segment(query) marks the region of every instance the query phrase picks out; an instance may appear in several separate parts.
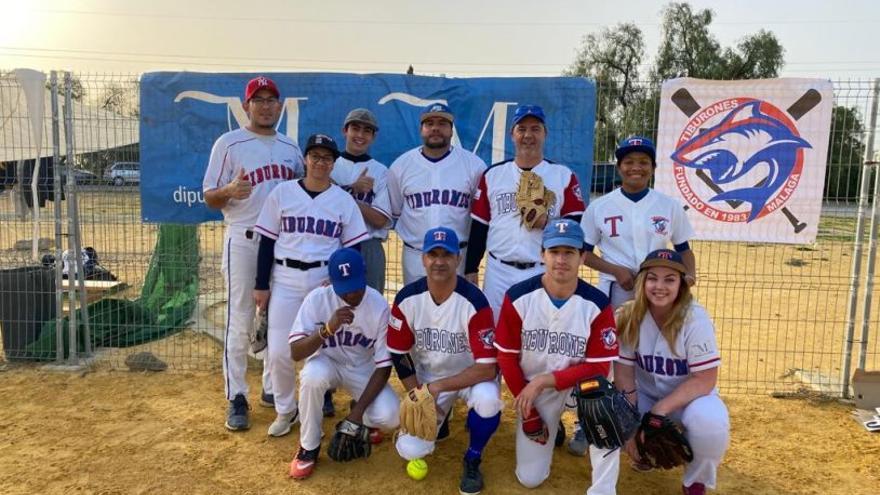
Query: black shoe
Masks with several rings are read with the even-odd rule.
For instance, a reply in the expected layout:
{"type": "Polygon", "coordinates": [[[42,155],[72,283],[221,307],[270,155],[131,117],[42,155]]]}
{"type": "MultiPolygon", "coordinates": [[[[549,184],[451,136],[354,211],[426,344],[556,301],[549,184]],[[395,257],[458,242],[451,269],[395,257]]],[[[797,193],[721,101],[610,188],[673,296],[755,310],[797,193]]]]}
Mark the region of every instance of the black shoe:
{"type": "Polygon", "coordinates": [[[555,447],[561,447],[565,442],[566,436],[566,432],[564,424],[560,421],[555,439],[555,447]]]}
{"type": "Polygon", "coordinates": [[[481,458],[472,459],[470,460],[466,458],[463,460],[464,467],[460,484],[460,495],[476,495],[480,493],[483,488],[483,477],[479,468],[481,462],[481,458]]]}
{"type": "Polygon", "coordinates": [[[230,403],[227,411],[226,428],[232,431],[240,431],[249,429],[250,425],[248,414],[249,406],[244,394],[237,394],[230,403]]]}
{"type": "Polygon", "coordinates": [[[322,409],[324,417],[331,417],[335,416],[335,407],[333,401],[333,395],[334,389],[330,389],[325,392],[324,396],[324,400],[322,409]]]}
{"type": "Polygon", "coordinates": [[[449,423],[451,416],[451,410],[450,410],[440,427],[437,436],[436,440],[440,441],[444,440],[448,438],[450,434],[449,423]]]}

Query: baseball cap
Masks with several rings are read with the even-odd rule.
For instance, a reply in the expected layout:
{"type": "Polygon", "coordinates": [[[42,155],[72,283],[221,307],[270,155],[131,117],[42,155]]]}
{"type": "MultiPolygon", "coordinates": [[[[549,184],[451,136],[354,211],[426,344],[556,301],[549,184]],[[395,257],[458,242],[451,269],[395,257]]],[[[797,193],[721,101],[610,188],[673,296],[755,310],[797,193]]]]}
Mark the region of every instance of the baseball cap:
{"type": "Polygon", "coordinates": [[[545,115],[543,110],[540,106],[534,105],[520,105],[515,110],[513,118],[513,126],[517,125],[523,119],[530,116],[538,119],[543,124],[545,124],[545,115]]]}
{"type": "Polygon", "coordinates": [[[362,256],[357,250],[350,248],[343,248],[334,252],[330,257],[328,261],[328,266],[329,276],[334,292],[339,296],[364,289],[366,285],[365,270],[366,272],[365,262],[362,256]]]}
{"type": "Polygon", "coordinates": [[[544,229],[542,237],[542,244],[543,248],[548,249],[561,246],[568,246],[579,250],[584,248],[584,233],[579,223],[573,220],[564,218],[558,218],[550,221],[544,229]]]}
{"type": "Polygon", "coordinates": [[[653,141],[648,138],[640,136],[632,136],[622,140],[615,152],[618,163],[628,154],[634,152],[643,152],[650,156],[652,162],[656,167],[656,151],[653,141]]]}
{"type": "Polygon", "coordinates": [[[460,250],[459,245],[459,240],[457,234],[451,229],[444,227],[437,227],[427,231],[424,237],[422,252],[426,253],[437,247],[442,248],[448,252],[454,254],[459,254],[460,250]]]}
{"type": "Polygon", "coordinates": [[[434,103],[424,108],[420,118],[420,123],[431,117],[441,117],[447,120],[451,123],[454,122],[454,118],[450,108],[446,104],[440,103],[434,103]]]}
{"type": "Polygon", "coordinates": [[[332,152],[334,158],[338,158],[340,155],[337,144],[330,136],[323,134],[314,134],[308,138],[307,144],[303,154],[307,154],[312,148],[321,147],[326,149],[332,152]]]}
{"type": "Polygon", "coordinates": [[[378,122],[374,114],[367,109],[363,108],[357,108],[350,111],[345,119],[343,126],[344,127],[353,122],[358,122],[372,127],[375,131],[379,130],[378,122]]]}
{"type": "Polygon", "coordinates": [[[639,267],[639,271],[658,266],[665,267],[675,270],[683,274],[687,273],[681,254],[675,251],[667,249],[659,249],[649,253],[639,267]]]}
{"type": "Polygon", "coordinates": [[[245,91],[245,101],[249,101],[259,90],[266,89],[273,93],[276,98],[280,97],[280,93],[274,81],[264,76],[259,76],[252,79],[247,83],[245,91]]]}

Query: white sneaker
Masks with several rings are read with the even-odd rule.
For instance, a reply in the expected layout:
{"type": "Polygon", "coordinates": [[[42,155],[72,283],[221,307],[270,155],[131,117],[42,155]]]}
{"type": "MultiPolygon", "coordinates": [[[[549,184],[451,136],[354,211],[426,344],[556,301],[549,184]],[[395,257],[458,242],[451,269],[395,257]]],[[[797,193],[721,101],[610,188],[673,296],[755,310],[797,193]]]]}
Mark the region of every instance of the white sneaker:
{"type": "Polygon", "coordinates": [[[276,418],[270,426],[268,430],[268,436],[280,437],[288,434],[291,430],[292,426],[298,422],[299,418],[299,414],[298,409],[290,413],[284,414],[278,414],[276,418]]]}

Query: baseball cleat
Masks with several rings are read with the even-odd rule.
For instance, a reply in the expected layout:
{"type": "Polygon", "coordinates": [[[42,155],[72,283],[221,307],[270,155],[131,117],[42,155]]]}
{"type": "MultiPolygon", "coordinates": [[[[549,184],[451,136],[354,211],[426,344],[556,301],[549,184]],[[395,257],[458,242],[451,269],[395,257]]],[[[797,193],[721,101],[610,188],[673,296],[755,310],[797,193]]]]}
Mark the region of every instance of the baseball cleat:
{"type": "Polygon", "coordinates": [[[436,440],[438,442],[445,440],[449,437],[450,433],[450,428],[449,424],[452,414],[451,408],[443,422],[439,428],[436,440]]]}
{"type": "Polygon", "coordinates": [[[383,441],[384,437],[384,433],[380,429],[376,428],[369,428],[369,440],[372,445],[378,445],[383,441]]]}
{"type": "Polygon", "coordinates": [[[554,443],[555,443],[555,447],[560,447],[565,443],[566,433],[564,424],[560,420],[557,432],[554,443]]]}
{"type": "Polygon", "coordinates": [[[335,417],[335,406],[333,402],[333,394],[334,390],[331,389],[326,391],[324,395],[324,399],[322,408],[322,412],[324,417],[335,417]]]}
{"type": "Polygon", "coordinates": [[[567,450],[571,455],[582,457],[586,455],[589,447],[586,437],[586,435],[579,422],[575,422],[575,429],[573,437],[569,441],[567,445],[567,450]]]}
{"type": "Polygon", "coordinates": [[[320,450],[320,445],[318,448],[311,450],[307,450],[302,447],[300,447],[290,466],[289,476],[294,479],[301,480],[308,478],[313,472],[315,468],[320,450]]]}
{"type": "Polygon", "coordinates": [[[240,431],[250,429],[250,424],[248,414],[249,405],[243,394],[239,394],[231,401],[229,401],[229,406],[227,412],[227,416],[225,426],[228,430],[235,431],[240,431]]]}
{"type": "Polygon", "coordinates": [[[705,485],[701,483],[695,483],[688,487],[682,486],[682,491],[683,495],[706,495],[706,490],[705,485]]]}
{"type": "Polygon", "coordinates": [[[482,458],[470,459],[465,458],[463,462],[464,467],[460,484],[460,495],[477,495],[482,491],[483,485],[483,476],[479,469],[482,458]]]}
{"type": "Polygon", "coordinates": [[[299,414],[298,410],[292,411],[294,412],[283,414],[278,414],[276,418],[270,426],[268,430],[268,436],[279,437],[286,435],[290,432],[293,425],[296,424],[299,419],[299,414]]]}
{"type": "Polygon", "coordinates": [[[270,408],[274,408],[275,403],[274,398],[274,394],[268,393],[264,390],[262,390],[259,404],[263,407],[270,408]]]}

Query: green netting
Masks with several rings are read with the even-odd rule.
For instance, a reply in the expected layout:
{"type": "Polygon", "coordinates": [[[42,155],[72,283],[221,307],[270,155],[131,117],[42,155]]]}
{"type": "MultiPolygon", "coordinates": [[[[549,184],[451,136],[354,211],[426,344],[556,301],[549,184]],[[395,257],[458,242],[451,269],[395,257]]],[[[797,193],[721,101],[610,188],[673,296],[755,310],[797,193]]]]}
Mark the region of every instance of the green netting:
{"type": "MultiPolygon", "coordinates": [[[[156,244],[139,298],[135,300],[113,299],[103,299],[88,306],[92,348],[109,347],[125,347],[143,344],[169,336],[181,330],[191,315],[197,302],[198,290],[199,244],[196,226],[160,225],[156,244]]],[[[39,338],[27,346],[24,357],[39,360],[54,359],[56,346],[55,320],[43,323],[39,338]]],[[[85,326],[82,321],[82,310],[78,310],[76,316],[78,324],[77,352],[85,352],[85,326]]],[[[62,323],[65,358],[69,352],[69,321],[66,317],[62,323]]]]}

